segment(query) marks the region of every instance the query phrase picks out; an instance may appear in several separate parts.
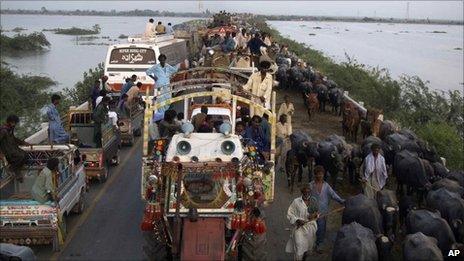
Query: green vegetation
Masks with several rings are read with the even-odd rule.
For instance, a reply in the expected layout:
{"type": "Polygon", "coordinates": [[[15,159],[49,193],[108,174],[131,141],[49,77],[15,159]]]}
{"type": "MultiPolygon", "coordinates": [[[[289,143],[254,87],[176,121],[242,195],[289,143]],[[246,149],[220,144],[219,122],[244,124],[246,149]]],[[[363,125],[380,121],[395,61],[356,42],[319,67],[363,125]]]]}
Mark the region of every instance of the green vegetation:
{"type": "Polygon", "coordinates": [[[99,63],[95,69],[89,69],[88,71],[83,73],[83,80],[75,84],[74,88],[66,88],[64,91],[70,105],[77,105],[82,103],[88,101],[91,89],[95,82],[97,80],[101,78],[103,74],[104,68],[103,63],[99,63]]]}
{"type": "Polygon", "coordinates": [[[2,93],[0,105],[0,121],[2,125],[5,121],[7,116],[11,114],[15,114],[19,116],[21,120],[19,128],[17,130],[18,137],[24,138],[40,129],[40,124],[37,123],[41,121],[40,109],[49,102],[50,93],[48,91],[51,86],[55,84],[53,80],[47,77],[19,75],[15,73],[6,65],[2,62],[0,69],[0,85],[2,89],[2,93]]]}
{"type": "Polygon", "coordinates": [[[17,34],[13,37],[9,37],[5,35],[0,35],[0,48],[6,53],[22,51],[40,51],[45,49],[45,47],[49,47],[50,45],[49,41],[48,41],[43,33],[34,32],[28,35],[21,34],[17,34]]]}
{"type": "Polygon", "coordinates": [[[48,29],[43,29],[43,31],[51,31],[55,33],[55,34],[74,35],[88,35],[99,34],[101,30],[100,26],[97,24],[96,24],[90,29],[86,29],[74,27],[69,28],[65,29],[60,28],[48,29]]]}
{"type": "Polygon", "coordinates": [[[364,101],[367,106],[382,109],[387,119],[392,119],[397,122],[403,127],[412,129],[422,138],[430,144],[435,146],[439,154],[447,159],[447,166],[452,169],[464,169],[464,119],[462,115],[464,110],[464,101],[461,93],[457,91],[445,93],[441,93],[432,90],[422,81],[417,77],[402,77],[398,80],[394,80],[386,69],[370,69],[347,56],[347,62],[337,63],[320,52],[295,41],[281,36],[279,32],[269,27],[264,20],[259,18],[251,21],[262,31],[270,33],[277,42],[288,45],[289,49],[319,71],[339,84],[344,90],[349,91],[349,95],[357,100],[364,101]]]}

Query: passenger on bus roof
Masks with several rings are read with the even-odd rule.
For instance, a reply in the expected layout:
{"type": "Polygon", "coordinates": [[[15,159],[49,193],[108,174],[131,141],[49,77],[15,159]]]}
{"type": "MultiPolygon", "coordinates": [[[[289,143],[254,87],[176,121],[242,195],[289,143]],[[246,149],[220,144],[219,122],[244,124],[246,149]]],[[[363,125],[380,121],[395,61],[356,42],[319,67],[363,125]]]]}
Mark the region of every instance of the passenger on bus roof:
{"type": "Polygon", "coordinates": [[[51,98],[51,103],[47,107],[47,115],[49,123],[49,137],[52,142],[58,144],[62,144],[69,143],[70,136],[64,129],[61,121],[61,117],[57,109],[57,107],[61,99],[60,95],[54,94],[51,98]]]}
{"type": "Polygon", "coordinates": [[[154,23],[154,19],[150,18],[145,27],[144,35],[143,36],[148,38],[152,38],[156,36],[156,32],[154,23]]]}
{"type": "Polygon", "coordinates": [[[27,156],[26,152],[19,148],[19,145],[29,145],[29,143],[15,137],[14,132],[15,127],[19,122],[19,117],[15,115],[9,115],[4,125],[0,127],[0,151],[6,158],[10,166],[10,169],[15,172],[16,178],[19,182],[23,182],[23,177],[20,171],[22,167],[27,161],[27,156]]]}
{"type": "Polygon", "coordinates": [[[157,26],[156,26],[155,30],[157,34],[164,34],[166,31],[166,29],[164,25],[163,26],[161,21],[159,21],[157,26]]]}
{"type": "Polygon", "coordinates": [[[56,184],[54,184],[54,179],[53,175],[59,174],[58,173],[59,160],[56,158],[51,158],[47,160],[47,165],[42,170],[36,178],[33,186],[32,187],[31,194],[34,200],[42,204],[48,201],[58,201],[56,190],[56,184]]]}
{"type": "Polygon", "coordinates": [[[168,23],[166,29],[166,34],[173,34],[174,32],[173,28],[172,27],[171,23],[168,23]]]}

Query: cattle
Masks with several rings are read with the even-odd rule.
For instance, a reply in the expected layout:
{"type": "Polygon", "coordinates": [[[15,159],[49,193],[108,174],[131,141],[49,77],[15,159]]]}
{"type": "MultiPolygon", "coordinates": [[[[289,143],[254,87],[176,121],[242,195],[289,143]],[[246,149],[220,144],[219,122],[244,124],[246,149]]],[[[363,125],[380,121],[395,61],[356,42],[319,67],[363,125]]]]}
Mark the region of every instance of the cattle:
{"type": "Polygon", "coordinates": [[[343,97],[343,92],[341,89],[337,88],[331,88],[329,91],[329,101],[332,107],[332,112],[336,114],[337,115],[341,116],[341,112],[340,107],[342,103],[343,97]]]}
{"type": "Polygon", "coordinates": [[[289,87],[288,84],[289,80],[288,71],[288,67],[285,65],[280,65],[276,73],[276,80],[279,81],[279,87],[283,89],[287,89],[289,87]]]}
{"type": "Polygon", "coordinates": [[[381,115],[382,114],[382,110],[380,110],[371,108],[367,110],[367,113],[365,118],[362,124],[362,134],[363,138],[368,137],[366,136],[372,135],[378,137],[379,137],[380,129],[382,121],[380,114],[381,115]]]}
{"type": "Polygon", "coordinates": [[[382,217],[377,205],[376,201],[367,197],[363,194],[358,194],[347,199],[345,203],[345,208],[343,212],[342,219],[342,224],[348,224],[352,222],[356,222],[372,230],[375,235],[383,234],[383,230],[382,217]]]}
{"type": "Polygon", "coordinates": [[[384,139],[382,144],[382,148],[385,154],[386,164],[390,165],[393,164],[394,156],[399,152],[405,149],[414,152],[419,153],[420,149],[415,140],[411,139],[407,136],[403,134],[397,133],[392,133],[394,134],[387,135],[384,139]]]}
{"type": "Polygon", "coordinates": [[[406,196],[402,196],[399,202],[399,220],[401,225],[403,225],[406,218],[410,211],[418,208],[417,204],[412,196],[410,196],[404,195],[406,196]]]}
{"type": "Polygon", "coordinates": [[[338,173],[343,171],[343,162],[342,155],[338,151],[336,146],[330,142],[324,141],[318,143],[318,147],[319,156],[316,160],[316,164],[324,167],[327,172],[326,178],[330,175],[332,182],[332,186],[335,190],[337,179],[338,173]]]}
{"type": "Polygon", "coordinates": [[[342,117],[342,125],[343,135],[348,138],[355,142],[357,141],[357,135],[360,122],[360,113],[356,106],[353,103],[349,102],[345,102],[344,104],[342,117]]]}
{"type": "Polygon", "coordinates": [[[444,188],[451,192],[459,194],[462,197],[464,197],[464,189],[457,181],[449,179],[450,178],[445,178],[434,182],[431,187],[431,190],[438,190],[442,188],[444,188]]]}
{"type": "Polygon", "coordinates": [[[338,231],[334,245],[332,255],[332,261],[349,261],[353,260],[368,261],[378,261],[378,252],[375,241],[377,240],[373,233],[369,228],[364,227],[358,223],[354,222],[345,225],[338,231]]]}
{"type": "Polygon", "coordinates": [[[452,171],[448,173],[446,177],[449,179],[457,181],[460,185],[460,186],[464,187],[464,171],[452,171]]]}
{"type": "Polygon", "coordinates": [[[392,238],[396,235],[399,221],[399,207],[397,198],[395,192],[391,190],[384,189],[377,192],[376,197],[377,204],[382,215],[383,224],[383,228],[386,234],[391,238],[392,238]]]}
{"type": "Polygon", "coordinates": [[[445,188],[441,188],[437,190],[433,190],[428,193],[426,201],[429,208],[437,210],[441,213],[442,218],[446,220],[451,228],[454,234],[456,239],[461,243],[464,238],[464,199],[462,199],[461,195],[450,191],[445,188]]]}
{"type": "Polygon", "coordinates": [[[415,190],[420,203],[424,195],[425,190],[431,187],[431,184],[422,160],[418,157],[417,153],[411,152],[407,150],[402,151],[397,153],[394,158],[393,168],[393,172],[397,179],[397,189],[401,194],[403,191],[403,185],[407,185],[407,194],[409,195],[415,190]]]}
{"type": "Polygon", "coordinates": [[[300,130],[296,130],[293,134],[290,135],[291,144],[291,148],[287,154],[287,158],[285,163],[287,176],[288,180],[288,185],[293,193],[293,188],[296,174],[298,173],[298,180],[301,181],[302,179],[303,167],[308,166],[309,170],[309,181],[312,177],[312,167],[314,163],[315,159],[319,157],[319,155],[317,147],[317,143],[313,142],[310,136],[306,133],[300,130]]]}
{"type": "Polygon", "coordinates": [[[348,172],[349,176],[349,180],[352,185],[354,185],[355,184],[358,177],[358,175],[363,159],[362,155],[361,150],[358,146],[354,146],[351,151],[350,156],[346,162],[345,166],[348,172]]]}
{"type": "Polygon", "coordinates": [[[320,106],[317,93],[310,93],[305,96],[306,97],[307,107],[307,111],[309,119],[311,119],[312,115],[319,110],[319,106],[320,106]]]}
{"type": "Polygon", "coordinates": [[[384,120],[386,121],[382,121],[380,127],[379,138],[383,140],[389,135],[390,135],[398,131],[398,127],[394,122],[389,120],[384,120]]]}
{"type": "Polygon", "coordinates": [[[442,163],[438,162],[433,162],[432,165],[434,170],[435,176],[443,177],[447,177],[449,173],[449,171],[442,163]]]}
{"type": "Polygon", "coordinates": [[[326,104],[329,100],[329,94],[327,86],[321,83],[315,86],[315,92],[316,90],[318,100],[320,105],[319,107],[319,111],[321,112],[325,112],[325,108],[326,104]]]}
{"type": "Polygon", "coordinates": [[[295,88],[299,87],[299,83],[304,81],[304,76],[303,72],[301,68],[297,66],[292,66],[288,71],[288,80],[290,87],[295,89],[295,88]]]}
{"type": "Polygon", "coordinates": [[[407,235],[403,243],[403,259],[406,261],[420,261],[424,260],[433,261],[443,261],[443,255],[437,245],[437,239],[433,237],[424,235],[421,231],[416,233],[407,235]]]}
{"type": "Polygon", "coordinates": [[[446,220],[441,217],[439,212],[432,212],[428,210],[422,209],[410,211],[406,219],[407,234],[413,234],[419,232],[437,239],[437,244],[442,253],[443,254],[447,253],[453,246],[456,242],[454,235],[451,229],[446,220]]]}

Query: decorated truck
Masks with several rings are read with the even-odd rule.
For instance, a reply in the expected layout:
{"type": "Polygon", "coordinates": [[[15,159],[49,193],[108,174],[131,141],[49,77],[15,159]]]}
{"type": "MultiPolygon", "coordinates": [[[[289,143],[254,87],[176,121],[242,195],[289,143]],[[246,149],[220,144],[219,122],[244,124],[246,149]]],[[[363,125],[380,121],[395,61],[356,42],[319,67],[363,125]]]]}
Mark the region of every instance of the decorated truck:
{"type": "MultiPolygon", "coordinates": [[[[275,141],[273,137],[270,141],[270,153],[265,154],[250,140],[246,140],[233,131],[237,120],[237,107],[239,102],[244,106],[249,106],[251,111],[257,109],[269,115],[272,137],[275,132],[275,92],[273,96],[272,110],[268,110],[252,100],[235,94],[235,84],[222,84],[220,89],[228,89],[230,92],[212,91],[213,86],[218,86],[206,78],[203,83],[199,80],[190,85],[192,79],[176,82],[171,90],[182,94],[160,103],[151,104],[148,97],[145,117],[144,152],[141,179],[141,197],[147,204],[141,226],[142,230],[147,231],[151,244],[166,246],[166,259],[171,256],[186,260],[227,260],[259,256],[265,260],[264,244],[265,240],[265,222],[260,212],[262,206],[273,201],[274,195],[274,163],[275,141]],[[149,149],[147,130],[151,118],[159,107],[169,105],[173,108],[184,111],[185,122],[182,126],[182,131],[169,138],[160,138],[154,141],[154,147],[149,149]],[[197,133],[189,122],[201,106],[209,107],[208,113],[214,121],[221,121],[212,133],[197,133]],[[230,101],[229,105],[214,104],[215,95],[230,101]],[[203,105],[197,105],[198,101],[204,101],[203,105]]],[[[153,254],[160,258],[159,252],[153,254]]]]}
{"type": "Polygon", "coordinates": [[[27,154],[27,162],[21,171],[25,180],[21,183],[14,179],[14,175],[9,169],[8,163],[3,157],[0,161],[0,190],[1,194],[0,203],[0,239],[2,243],[8,243],[24,245],[31,245],[52,244],[55,251],[59,250],[66,234],[66,216],[72,212],[80,214],[84,211],[86,187],[84,167],[77,151],[77,147],[72,145],[36,145],[32,146],[21,147],[27,154]],[[59,158],[59,174],[54,176],[53,183],[56,188],[58,201],[41,203],[32,199],[31,190],[36,178],[51,157],[59,158]]]}

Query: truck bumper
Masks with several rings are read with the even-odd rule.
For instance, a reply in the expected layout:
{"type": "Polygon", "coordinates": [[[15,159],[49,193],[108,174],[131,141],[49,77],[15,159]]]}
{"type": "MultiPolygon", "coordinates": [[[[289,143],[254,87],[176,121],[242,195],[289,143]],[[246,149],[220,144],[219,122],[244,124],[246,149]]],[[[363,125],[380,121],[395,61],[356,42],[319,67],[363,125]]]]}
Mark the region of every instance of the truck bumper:
{"type": "Polygon", "coordinates": [[[23,245],[32,245],[51,244],[55,240],[57,240],[57,228],[49,227],[34,227],[0,227],[0,238],[3,243],[9,243],[23,245]]]}

